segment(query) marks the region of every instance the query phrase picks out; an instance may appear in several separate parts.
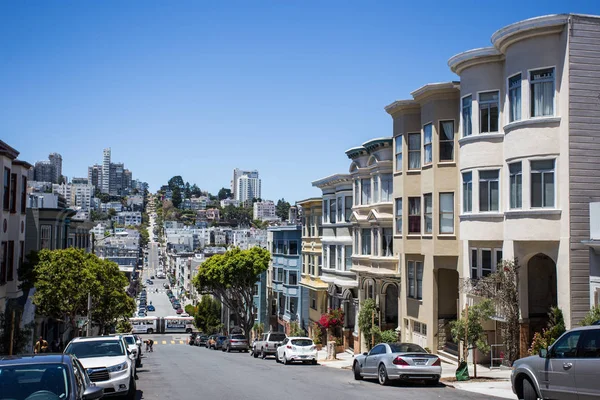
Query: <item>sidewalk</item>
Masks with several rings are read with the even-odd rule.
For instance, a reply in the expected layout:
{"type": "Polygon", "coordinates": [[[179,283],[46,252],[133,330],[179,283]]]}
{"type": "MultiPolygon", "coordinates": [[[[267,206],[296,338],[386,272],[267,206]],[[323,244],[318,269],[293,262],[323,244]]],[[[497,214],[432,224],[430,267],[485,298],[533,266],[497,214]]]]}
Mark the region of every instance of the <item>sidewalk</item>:
{"type": "MultiPolygon", "coordinates": [[[[458,382],[455,379],[456,366],[442,362],[442,377],[441,382],[446,385],[456,389],[509,399],[516,399],[516,395],[512,392],[512,388],[510,378],[512,370],[508,368],[492,369],[481,365],[477,365],[477,379],[473,378],[474,374],[473,365],[469,366],[469,373],[472,378],[470,381],[458,382]]],[[[320,350],[318,353],[318,363],[327,367],[342,369],[351,369],[354,361],[354,356],[349,352],[338,353],[335,360],[327,360],[327,350],[320,350]]]]}

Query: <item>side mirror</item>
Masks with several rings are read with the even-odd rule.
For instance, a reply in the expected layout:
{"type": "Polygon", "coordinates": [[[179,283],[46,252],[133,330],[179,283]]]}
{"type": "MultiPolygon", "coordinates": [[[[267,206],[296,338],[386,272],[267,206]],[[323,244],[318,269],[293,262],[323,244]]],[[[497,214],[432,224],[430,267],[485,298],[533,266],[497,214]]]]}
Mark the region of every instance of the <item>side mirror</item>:
{"type": "Polygon", "coordinates": [[[84,400],[93,400],[102,398],[104,394],[104,389],[101,387],[94,385],[90,385],[92,386],[87,387],[84,392],[82,398],[84,400]]]}
{"type": "Polygon", "coordinates": [[[367,352],[363,352],[362,355],[367,356],[368,356],[368,353],[367,352]]]}
{"type": "Polygon", "coordinates": [[[544,348],[539,350],[539,356],[542,358],[549,358],[549,354],[547,349],[544,348]]]}

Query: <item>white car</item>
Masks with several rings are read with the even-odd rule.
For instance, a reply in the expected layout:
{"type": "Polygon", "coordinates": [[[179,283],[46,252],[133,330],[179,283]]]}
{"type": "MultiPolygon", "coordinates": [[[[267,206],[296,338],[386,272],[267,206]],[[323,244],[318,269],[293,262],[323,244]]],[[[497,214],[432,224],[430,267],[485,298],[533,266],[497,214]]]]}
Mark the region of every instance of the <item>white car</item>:
{"type": "Polygon", "coordinates": [[[86,370],[90,380],[98,386],[103,387],[105,395],[119,395],[126,396],[127,399],[132,400],[136,398],[135,365],[135,356],[128,350],[123,338],[120,336],[101,336],[99,337],[82,337],[74,338],[66,347],[64,351],[67,354],[72,354],[76,356],[86,370]]]}
{"type": "Polygon", "coordinates": [[[132,334],[127,334],[129,335],[123,335],[123,338],[126,343],[128,350],[135,356],[136,364],[135,363],[136,368],[140,366],[141,364],[141,347],[142,346],[138,345],[136,337],[132,334]]]}
{"type": "Polygon", "coordinates": [[[310,362],[315,366],[317,363],[317,349],[312,340],[307,337],[289,337],[284,339],[280,346],[277,348],[276,357],[276,361],[287,365],[288,364],[295,361],[300,361],[306,363],[310,362]]]}

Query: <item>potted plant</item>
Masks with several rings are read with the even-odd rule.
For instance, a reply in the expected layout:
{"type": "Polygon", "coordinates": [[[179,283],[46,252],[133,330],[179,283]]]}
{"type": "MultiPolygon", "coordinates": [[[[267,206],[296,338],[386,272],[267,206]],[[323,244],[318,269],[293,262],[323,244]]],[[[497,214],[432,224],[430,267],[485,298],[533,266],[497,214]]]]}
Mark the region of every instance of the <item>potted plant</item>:
{"type": "Polygon", "coordinates": [[[339,353],[344,352],[344,347],[342,338],[336,337],[334,337],[335,343],[335,348],[336,354],[339,353]]]}

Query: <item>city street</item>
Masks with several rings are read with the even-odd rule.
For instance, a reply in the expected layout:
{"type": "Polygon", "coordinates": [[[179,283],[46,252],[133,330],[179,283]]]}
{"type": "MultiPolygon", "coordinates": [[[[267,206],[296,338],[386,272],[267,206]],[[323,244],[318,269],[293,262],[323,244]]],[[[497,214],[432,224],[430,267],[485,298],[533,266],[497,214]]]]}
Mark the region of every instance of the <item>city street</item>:
{"type": "MultiPolygon", "coordinates": [[[[401,398],[425,400],[432,399],[460,399],[464,400],[493,399],[493,397],[458,390],[442,385],[435,387],[426,387],[419,384],[393,384],[387,387],[381,386],[374,381],[355,381],[350,370],[335,369],[319,365],[293,365],[285,366],[277,363],[271,358],[263,359],[255,359],[246,353],[225,353],[204,348],[175,343],[170,345],[171,339],[178,335],[162,335],[167,344],[156,344],[153,353],[144,352],[143,365],[138,371],[139,378],[137,382],[138,394],[137,399],[187,399],[204,398],[218,400],[241,399],[245,400],[292,399],[316,399],[321,398],[346,400],[371,398],[384,399],[396,399],[401,398]]],[[[161,340],[160,335],[154,335],[154,339],[161,340]]],[[[177,337],[188,338],[184,333],[177,337]]]]}
{"type": "MultiPolygon", "coordinates": [[[[176,315],[175,311],[172,307],[163,284],[168,283],[168,279],[157,279],[156,274],[159,268],[158,242],[151,241],[149,242],[148,261],[147,266],[144,268],[142,276],[142,281],[147,290],[147,298],[148,304],[153,304],[157,311],[152,312],[148,312],[148,316],[164,317],[176,315]],[[155,276],[153,280],[154,284],[150,285],[146,283],[146,280],[152,278],[150,277],[155,276]]],[[[150,218],[151,223],[149,229],[151,239],[153,235],[151,231],[153,226],[154,219],[150,218]]]]}

